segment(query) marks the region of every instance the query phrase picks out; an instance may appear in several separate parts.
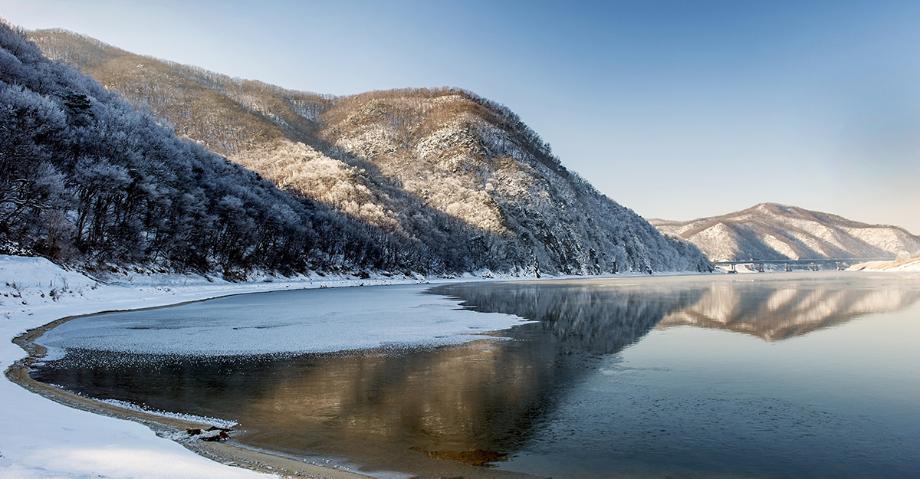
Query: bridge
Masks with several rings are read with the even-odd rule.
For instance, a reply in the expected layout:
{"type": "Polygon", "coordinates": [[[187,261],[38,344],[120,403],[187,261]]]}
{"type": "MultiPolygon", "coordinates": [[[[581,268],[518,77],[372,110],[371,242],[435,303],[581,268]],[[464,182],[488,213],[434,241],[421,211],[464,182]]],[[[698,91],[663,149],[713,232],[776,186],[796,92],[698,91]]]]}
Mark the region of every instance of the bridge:
{"type": "Polygon", "coordinates": [[[844,269],[852,264],[875,261],[890,261],[895,258],[816,258],[812,259],[782,259],[764,260],[758,259],[715,261],[710,262],[715,266],[731,266],[731,272],[736,272],[736,265],[752,265],[756,271],[764,272],[765,265],[783,265],[785,271],[792,271],[795,267],[807,269],[818,270],[820,265],[834,265],[837,270],[844,269]]]}

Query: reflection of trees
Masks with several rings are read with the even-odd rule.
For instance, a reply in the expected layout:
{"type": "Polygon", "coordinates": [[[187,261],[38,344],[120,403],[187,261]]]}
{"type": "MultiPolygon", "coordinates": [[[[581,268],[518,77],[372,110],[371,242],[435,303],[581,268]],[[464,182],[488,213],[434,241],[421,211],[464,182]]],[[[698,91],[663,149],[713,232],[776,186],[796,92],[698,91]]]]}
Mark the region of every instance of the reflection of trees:
{"type": "Polygon", "coordinates": [[[265,436],[254,433],[247,439],[258,444],[264,439],[270,446],[279,433],[302,440],[306,450],[316,450],[354,455],[353,447],[368,455],[367,460],[391,467],[394,453],[398,457],[418,451],[432,457],[450,458],[471,464],[481,464],[499,459],[530,435],[530,431],[552,401],[549,396],[573,373],[571,365],[557,362],[553,351],[543,344],[527,345],[508,342],[479,342],[460,346],[392,355],[363,355],[343,357],[306,358],[298,360],[294,368],[274,372],[267,391],[248,405],[244,415],[274,424],[265,436]],[[277,411],[284,411],[283,420],[278,417],[277,411]]]}
{"type": "MultiPolygon", "coordinates": [[[[471,283],[442,286],[431,291],[461,299],[464,306],[477,311],[512,314],[539,322],[538,331],[549,333],[558,344],[559,349],[566,352],[579,351],[598,354],[612,354],[637,341],[667,315],[692,304],[699,299],[704,289],[701,285],[682,288],[667,286],[621,286],[614,282],[591,283],[568,281],[548,283],[523,282],[519,283],[499,283],[486,285],[471,283]]],[[[527,328],[519,328],[513,335],[534,332],[527,328]]]]}
{"type": "Polygon", "coordinates": [[[908,307],[920,298],[920,290],[895,281],[869,288],[861,288],[830,282],[728,282],[711,283],[699,300],[691,306],[670,314],[661,322],[660,327],[688,325],[729,330],[754,335],[769,341],[782,340],[846,322],[867,314],[895,311],[908,307]]]}

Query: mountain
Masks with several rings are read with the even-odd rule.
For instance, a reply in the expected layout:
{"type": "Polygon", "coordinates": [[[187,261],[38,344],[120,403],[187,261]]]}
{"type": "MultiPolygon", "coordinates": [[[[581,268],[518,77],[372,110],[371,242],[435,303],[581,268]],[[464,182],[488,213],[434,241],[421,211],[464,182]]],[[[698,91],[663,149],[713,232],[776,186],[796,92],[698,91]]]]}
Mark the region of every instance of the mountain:
{"type": "Polygon", "coordinates": [[[365,223],[334,212],[329,207],[291,195],[251,171],[174,134],[172,130],[72,68],[44,57],[36,46],[23,38],[20,32],[0,21],[0,251],[41,255],[90,269],[141,266],[159,271],[179,270],[221,273],[232,279],[256,269],[286,273],[339,267],[352,270],[387,266],[380,233],[365,223]]]}
{"type": "Polygon", "coordinates": [[[836,215],[772,203],[763,203],[744,210],[724,215],[681,222],[654,219],[650,221],[664,234],[682,238],[695,244],[713,261],[758,259],[763,260],[786,259],[862,258],[895,258],[899,256],[920,254],[920,238],[899,227],[884,225],[874,225],[857,222],[836,215]]]}
{"type": "Polygon", "coordinates": [[[644,219],[596,191],[590,184],[565,168],[543,140],[507,108],[469,92],[453,88],[380,91],[344,97],[292,91],[255,81],[236,79],[195,68],[134,54],[83,36],[59,30],[41,30],[27,34],[48,56],[72,65],[172,126],[180,134],[275,183],[279,188],[374,228],[387,244],[388,264],[407,264],[419,271],[492,271],[586,274],[624,270],[705,270],[710,266],[702,254],[690,244],[662,235],[644,219]]]}

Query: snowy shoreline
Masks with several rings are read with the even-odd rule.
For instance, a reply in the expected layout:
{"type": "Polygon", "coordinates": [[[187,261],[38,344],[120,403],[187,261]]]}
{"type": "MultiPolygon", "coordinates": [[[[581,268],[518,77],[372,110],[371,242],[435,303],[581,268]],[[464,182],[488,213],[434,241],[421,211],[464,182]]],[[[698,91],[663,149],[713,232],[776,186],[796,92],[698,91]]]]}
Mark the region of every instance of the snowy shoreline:
{"type": "MultiPolygon", "coordinates": [[[[193,452],[179,443],[159,436],[150,424],[117,419],[118,411],[99,411],[95,400],[85,408],[96,408],[95,412],[69,407],[41,397],[4,376],[0,383],[0,429],[6,432],[0,436],[0,476],[12,478],[79,477],[148,478],[201,477],[241,478],[272,477],[253,470],[230,466],[214,461],[222,456],[217,445],[210,451],[193,452]]],[[[19,361],[27,357],[27,352],[12,341],[27,331],[79,316],[108,311],[153,308],[247,293],[316,288],[427,283],[423,279],[381,276],[364,279],[350,277],[304,277],[288,281],[275,280],[250,283],[231,283],[190,276],[131,277],[132,282],[103,284],[76,272],[66,270],[42,258],[0,255],[0,272],[2,300],[0,307],[0,367],[6,373],[19,361]]],[[[322,477],[349,477],[344,471],[323,468],[322,477]]],[[[148,418],[157,424],[166,421],[148,418]]],[[[456,280],[472,280],[477,278],[467,277],[456,280]]],[[[451,279],[440,279],[433,282],[445,282],[451,279]]]]}

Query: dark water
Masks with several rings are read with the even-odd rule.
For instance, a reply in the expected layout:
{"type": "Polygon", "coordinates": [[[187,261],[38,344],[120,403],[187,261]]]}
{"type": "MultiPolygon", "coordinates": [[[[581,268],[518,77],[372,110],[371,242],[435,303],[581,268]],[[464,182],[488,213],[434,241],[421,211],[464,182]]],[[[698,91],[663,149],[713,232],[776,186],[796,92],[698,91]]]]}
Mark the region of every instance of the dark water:
{"type": "Polygon", "coordinates": [[[163,410],[237,419],[244,430],[241,442],[300,456],[342,457],[373,471],[401,471],[423,476],[505,477],[520,473],[548,477],[915,477],[920,469],[920,282],[896,276],[777,274],[749,278],[713,277],[622,280],[459,284],[436,287],[430,292],[463,299],[465,307],[485,312],[511,313],[540,322],[519,326],[500,335],[512,340],[486,340],[455,346],[410,351],[309,355],[290,358],[176,358],[76,350],[34,372],[36,378],[96,397],[121,399],[163,410]]]}

